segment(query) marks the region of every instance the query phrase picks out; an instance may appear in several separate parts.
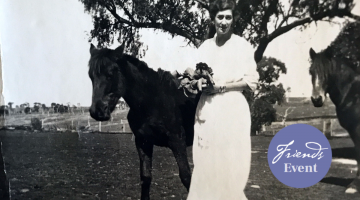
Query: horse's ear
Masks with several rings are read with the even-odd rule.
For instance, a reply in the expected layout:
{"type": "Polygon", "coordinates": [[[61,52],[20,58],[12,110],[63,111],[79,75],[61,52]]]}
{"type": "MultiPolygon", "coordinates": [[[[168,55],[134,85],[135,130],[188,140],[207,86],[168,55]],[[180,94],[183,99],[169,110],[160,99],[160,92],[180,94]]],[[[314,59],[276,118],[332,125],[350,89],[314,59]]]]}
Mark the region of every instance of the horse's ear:
{"type": "Polygon", "coordinates": [[[95,46],[91,43],[90,49],[90,53],[92,56],[95,50],[96,50],[95,46]]]}
{"type": "Polygon", "coordinates": [[[310,55],[310,57],[313,61],[314,57],[315,59],[316,53],[311,47],[309,53],[310,55]]]}
{"type": "Polygon", "coordinates": [[[121,46],[117,47],[114,51],[116,56],[122,56],[122,55],[124,51],[125,47],[124,42],[121,46]]]}

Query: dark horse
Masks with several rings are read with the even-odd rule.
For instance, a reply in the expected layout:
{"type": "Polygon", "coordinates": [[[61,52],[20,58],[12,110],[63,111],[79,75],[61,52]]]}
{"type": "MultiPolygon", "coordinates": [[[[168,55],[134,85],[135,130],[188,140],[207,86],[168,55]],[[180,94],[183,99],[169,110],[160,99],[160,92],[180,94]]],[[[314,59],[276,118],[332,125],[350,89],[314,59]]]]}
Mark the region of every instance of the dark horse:
{"type": "Polygon", "coordinates": [[[89,76],[92,81],[93,89],[92,104],[90,108],[90,115],[95,119],[101,121],[108,120],[120,97],[123,97],[130,109],[127,116],[130,127],[135,137],[135,142],[140,160],[141,199],[149,199],[149,192],[152,178],[151,171],[152,167],[153,145],[171,148],[178,165],[180,178],[184,186],[189,189],[191,178],[191,171],[188,161],[186,147],[192,145],[194,134],[194,124],[196,107],[198,98],[192,99],[185,96],[182,90],[178,90],[179,82],[171,73],[159,69],[157,72],[149,68],[147,64],[132,56],[123,53],[125,47],[121,46],[114,50],[108,49],[97,49],[91,44],[90,51],[91,57],[89,63],[89,76]]]}
{"type": "Polygon", "coordinates": [[[339,122],[342,127],[347,130],[355,146],[355,154],[358,166],[357,176],[349,186],[346,191],[348,193],[354,193],[359,191],[360,181],[359,173],[360,167],[360,73],[358,73],[353,65],[345,59],[335,56],[332,47],[329,47],[318,54],[312,49],[310,49],[311,64],[310,71],[313,87],[312,95],[311,99],[315,107],[321,107],[324,103],[327,94],[329,94],[330,98],[336,107],[336,111],[339,122]]]}

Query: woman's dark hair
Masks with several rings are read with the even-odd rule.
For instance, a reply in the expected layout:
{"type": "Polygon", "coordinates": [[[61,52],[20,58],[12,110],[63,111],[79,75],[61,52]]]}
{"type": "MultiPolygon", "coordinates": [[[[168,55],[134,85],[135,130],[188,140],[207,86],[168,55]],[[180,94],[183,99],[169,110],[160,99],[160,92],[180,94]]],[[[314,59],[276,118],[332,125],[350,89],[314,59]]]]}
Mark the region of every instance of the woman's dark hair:
{"type": "Polygon", "coordinates": [[[235,0],[215,0],[214,2],[210,4],[209,11],[210,17],[212,21],[214,20],[216,15],[219,11],[228,10],[228,9],[232,10],[233,17],[234,21],[238,20],[239,16],[239,14],[237,10],[234,8],[236,8],[236,4],[235,0]]]}
{"type": "MultiPolygon", "coordinates": [[[[231,25],[235,26],[237,20],[239,19],[240,15],[240,14],[236,8],[236,4],[235,0],[216,0],[210,4],[209,11],[210,17],[212,21],[214,21],[216,14],[220,11],[226,10],[228,9],[232,10],[233,20],[233,24],[231,25]]],[[[207,33],[206,33],[204,38],[207,39],[214,37],[214,36],[216,32],[215,25],[212,23],[210,23],[208,27],[207,33]]]]}

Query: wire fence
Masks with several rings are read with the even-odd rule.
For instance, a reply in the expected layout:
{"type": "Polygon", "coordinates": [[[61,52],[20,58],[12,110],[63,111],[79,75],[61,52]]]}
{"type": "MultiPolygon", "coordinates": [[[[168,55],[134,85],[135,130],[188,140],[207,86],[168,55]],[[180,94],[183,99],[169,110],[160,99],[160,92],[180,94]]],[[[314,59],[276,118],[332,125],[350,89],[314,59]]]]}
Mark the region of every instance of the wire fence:
{"type": "Polygon", "coordinates": [[[340,125],[338,119],[336,118],[332,118],[334,119],[316,119],[297,121],[289,121],[284,123],[282,122],[274,122],[269,126],[263,126],[261,131],[258,132],[258,135],[274,135],[283,128],[290,125],[295,124],[300,124],[298,123],[311,125],[323,132],[327,137],[348,137],[349,135],[347,131],[340,125]]]}
{"type": "Polygon", "coordinates": [[[126,118],[128,110],[115,110],[112,114],[110,120],[102,122],[97,121],[91,118],[89,112],[71,113],[65,113],[61,114],[57,113],[47,114],[49,113],[23,114],[19,114],[6,116],[0,121],[2,126],[9,127],[18,127],[25,126],[34,127],[35,123],[39,123],[39,125],[43,131],[67,131],[96,132],[121,133],[132,133],[126,118]]]}
{"type": "MultiPolygon", "coordinates": [[[[32,119],[36,118],[40,120],[42,131],[72,131],[110,133],[132,133],[127,120],[128,109],[122,110],[118,109],[113,112],[110,120],[103,122],[97,121],[91,118],[89,112],[82,110],[78,112],[62,113],[64,114],[54,113],[21,114],[14,114],[0,118],[0,126],[10,127],[23,126],[32,126],[32,119]]],[[[321,131],[328,137],[349,137],[348,132],[340,126],[337,118],[329,118],[323,119],[319,118],[315,119],[311,118],[302,120],[279,122],[274,122],[269,126],[263,126],[261,130],[256,135],[274,135],[283,128],[289,125],[302,123],[311,125],[317,128],[321,131]]]]}

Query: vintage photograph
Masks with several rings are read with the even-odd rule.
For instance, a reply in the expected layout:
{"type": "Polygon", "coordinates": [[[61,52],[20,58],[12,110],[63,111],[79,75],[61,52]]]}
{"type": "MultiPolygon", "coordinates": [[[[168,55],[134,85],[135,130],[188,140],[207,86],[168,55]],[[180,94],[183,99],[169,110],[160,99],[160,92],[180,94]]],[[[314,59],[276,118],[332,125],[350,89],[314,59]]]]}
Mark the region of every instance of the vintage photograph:
{"type": "Polygon", "coordinates": [[[2,0],[0,4],[0,200],[81,199],[223,200],[334,199],[351,200],[360,198],[360,0],[50,0],[2,0]],[[307,140],[306,148],[295,150],[291,140],[274,148],[272,141],[281,136],[284,142],[295,131],[298,138],[307,140]],[[285,162],[277,168],[274,164],[279,160],[290,159],[312,164],[297,165],[285,162]],[[311,131],[318,131],[328,147],[315,142],[320,137],[311,131]],[[279,177],[275,168],[288,176],[288,183],[279,177]],[[329,164],[324,167],[321,162],[326,159],[329,164]],[[272,151],[280,153],[274,158],[272,151]],[[279,133],[290,129],[289,134],[279,133]],[[321,147],[307,146],[311,143],[321,147]]]}

